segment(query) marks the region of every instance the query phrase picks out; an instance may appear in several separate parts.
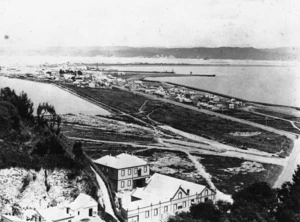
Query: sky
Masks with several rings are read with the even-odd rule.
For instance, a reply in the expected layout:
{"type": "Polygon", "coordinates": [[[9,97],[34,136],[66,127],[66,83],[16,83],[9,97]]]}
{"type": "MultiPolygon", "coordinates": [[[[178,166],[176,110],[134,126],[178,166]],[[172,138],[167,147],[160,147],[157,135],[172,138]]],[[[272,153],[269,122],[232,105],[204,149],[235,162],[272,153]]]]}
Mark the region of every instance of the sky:
{"type": "Polygon", "coordinates": [[[266,48],[300,46],[300,0],[294,0],[168,0],[30,0],[0,0],[0,47],[35,48],[54,46],[72,46],[76,47],[95,46],[172,47],[218,47],[225,46],[266,48]]]}

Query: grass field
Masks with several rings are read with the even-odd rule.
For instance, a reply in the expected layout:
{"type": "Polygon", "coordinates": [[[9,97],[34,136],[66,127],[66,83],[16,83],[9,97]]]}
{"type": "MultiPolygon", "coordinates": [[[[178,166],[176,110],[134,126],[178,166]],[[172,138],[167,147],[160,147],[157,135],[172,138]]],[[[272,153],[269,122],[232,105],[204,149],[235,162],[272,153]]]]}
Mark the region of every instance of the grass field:
{"type": "Polygon", "coordinates": [[[102,157],[106,155],[111,155],[113,156],[126,152],[129,154],[130,154],[138,150],[141,150],[145,148],[139,148],[133,147],[129,145],[123,144],[117,144],[93,143],[87,142],[89,143],[83,143],[83,150],[93,159],[97,159],[102,157]]]}
{"type": "Polygon", "coordinates": [[[272,127],[277,129],[286,131],[300,134],[300,131],[296,129],[292,126],[292,124],[287,121],[282,120],[274,118],[268,117],[267,118],[264,116],[248,112],[240,110],[236,110],[236,111],[225,113],[228,115],[238,118],[247,120],[253,122],[268,126],[272,127]]]}
{"type": "Polygon", "coordinates": [[[300,123],[300,117],[298,117],[291,115],[280,112],[277,112],[264,109],[255,108],[255,111],[261,113],[266,114],[268,115],[277,117],[285,119],[295,121],[299,121],[300,123]]]}
{"type": "Polygon", "coordinates": [[[290,153],[293,147],[293,141],[284,136],[282,136],[247,125],[224,119],[214,116],[205,114],[192,110],[162,102],[148,99],[145,97],[131,93],[132,92],[116,89],[100,89],[82,88],[66,85],[68,87],[74,90],[81,95],[91,97],[96,100],[139,118],[147,121],[146,115],[150,116],[152,120],[162,123],[183,131],[205,137],[206,138],[213,139],[225,144],[229,144],[242,149],[253,148],[272,153],[283,151],[283,155],[286,156],[290,153]],[[260,132],[259,135],[248,137],[247,138],[231,135],[236,132],[260,132]],[[140,108],[144,103],[143,113],[138,112],[140,108]]]}
{"type": "Polygon", "coordinates": [[[199,161],[205,168],[208,173],[212,176],[212,181],[219,190],[225,193],[231,194],[238,190],[251,184],[251,183],[264,181],[269,183],[272,187],[280,174],[282,170],[282,166],[267,164],[259,163],[255,163],[256,167],[248,169],[248,170],[240,166],[247,161],[238,158],[218,156],[193,154],[201,158],[199,161]]]}
{"type": "Polygon", "coordinates": [[[291,152],[293,145],[293,141],[284,136],[282,136],[247,125],[220,118],[219,117],[211,116],[199,112],[168,104],[160,105],[159,109],[157,104],[153,105],[152,109],[150,108],[151,104],[147,103],[148,113],[151,110],[156,110],[149,116],[154,120],[171,126],[175,128],[207,138],[216,140],[222,143],[229,144],[244,149],[249,148],[253,148],[271,153],[275,153],[283,150],[284,154],[287,155],[291,152]],[[260,132],[259,135],[248,137],[248,138],[231,135],[235,132],[260,132]]]}
{"type": "Polygon", "coordinates": [[[87,139],[100,140],[108,141],[123,142],[127,142],[146,143],[144,144],[150,143],[154,143],[155,141],[152,135],[147,136],[141,133],[140,136],[136,131],[130,134],[131,133],[121,133],[116,131],[104,129],[100,129],[89,127],[79,127],[71,125],[62,125],[61,133],[62,131],[66,136],[71,137],[75,137],[87,139]]]}

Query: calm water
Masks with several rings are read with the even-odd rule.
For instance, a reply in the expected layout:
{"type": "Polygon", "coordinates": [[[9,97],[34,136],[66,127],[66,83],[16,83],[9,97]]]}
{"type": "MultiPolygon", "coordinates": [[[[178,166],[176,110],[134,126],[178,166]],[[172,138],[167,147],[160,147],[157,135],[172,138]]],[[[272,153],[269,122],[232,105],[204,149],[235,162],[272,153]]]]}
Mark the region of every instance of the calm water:
{"type": "Polygon", "coordinates": [[[300,107],[300,67],[270,67],[246,66],[242,67],[234,66],[180,66],[168,67],[164,66],[155,68],[164,70],[168,68],[168,71],[173,70],[177,73],[187,74],[191,72],[195,74],[216,74],[216,78],[206,77],[191,77],[190,75],[186,77],[171,77],[149,78],[152,79],[171,82],[193,87],[212,91],[252,101],[283,105],[300,107]]]}
{"type": "Polygon", "coordinates": [[[10,87],[10,88],[15,90],[18,95],[22,91],[26,92],[28,96],[34,104],[34,109],[35,109],[34,113],[36,116],[36,110],[39,103],[47,102],[54,105],[55,109],[58,114],[65,114],[69,113],[78,114],[80,113],[90,115],[109,115],[110,113],[106,110],[99,107],[82,99],[59,88],[53,85],[23,80],[17,79],[13,79],[4,77],[0,77],[0,88],[6,87],[10,87]]]}

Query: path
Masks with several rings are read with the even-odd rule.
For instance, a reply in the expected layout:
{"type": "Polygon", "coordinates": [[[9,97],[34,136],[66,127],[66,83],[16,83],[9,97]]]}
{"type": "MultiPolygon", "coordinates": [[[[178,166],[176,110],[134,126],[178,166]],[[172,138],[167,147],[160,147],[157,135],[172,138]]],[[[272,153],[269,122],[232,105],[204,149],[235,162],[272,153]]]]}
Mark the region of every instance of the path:
{"type": "MultiPolygon", "coordinates": [[[[245,120],[219,113],[203,109],[200,109],[197,107],[189,105],[174,101],[169,99],[161,98],[148,94],[140,92],[134,91],[130,91],[131,92],[135,94],[140,95],[152,100],[156,100],[167,103],[171,104],[185,108],[202,113],[219,117],[225,119],[244,124],[248,125],[265,130],[271,132],[281,135],[286,136],[289,138],[295,139],[296,138],[296,134],[281,130],[276,129],[268,126],[263,125],[249,121],[245,120]]],[[[124,91],[129,91],[127,90],[121,87],[114,87],[124,91]]]]}
{"type": "Polygon", "coordinates": [[[102,199],[104,206],[103,206],[105,211],[111,215],[118,221],[116,216],[115,216],[114,212],[112,208],[112,204],[110,200],[109,194],[107,188],[104,183],[103,181],[96,171],[91,167],[92,171],[94,172],[98,183],[102,194],[102,199]]]}
{"type": "Polygon", "coordinates": [[[283,171],[274,185],[274,187],[281,187],[282,184],[287,181],[291,181],[293,175],[295,170],[296,169],[298,164],[300,164],[300,139],[298,139],[294,141],[294,148],[291,154],[288,159],[286,166],[283,170],[283,171]]]}

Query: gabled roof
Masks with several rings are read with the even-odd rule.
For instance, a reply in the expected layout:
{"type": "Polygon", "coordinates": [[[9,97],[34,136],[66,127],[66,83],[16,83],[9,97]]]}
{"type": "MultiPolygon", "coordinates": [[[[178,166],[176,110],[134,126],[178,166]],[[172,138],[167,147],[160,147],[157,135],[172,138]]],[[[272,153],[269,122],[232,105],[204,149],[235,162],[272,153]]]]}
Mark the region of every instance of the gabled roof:
{"type": "Polygon", "coordinates": [[[142,188],[137,188],[131,195],[142,200],[135,201],[124,204],[124,209],[135,209],[138,207],[142,207],[147,206],[151,204],[156,204],[160,202],[166,202],[173,198],[180,188],[183,190],[186,195],[189,189],[189,195],[192,196],[201,193],[206,187],[206,186],[186,181],[157,173],[156,173],[150,178],[146,187],[142,188]]]}
{"type": "Polygon", "coordinates": [[[98,204],[93,198],[88,195],[84,194],[85,193],[80,193],[78,197],[71,203],[70,203],[64,207],[67,207],[74,211],[75,211],[81,208],[87,208],[97,206],[98,204]]]}
{"type": "Polygon", "coordinates": [[[65,209],[57,207],[52,207],[44,209],[38,209],[36,210],[40,215],[45,220],[48,222],[53,221],[57,221],[68,218],[73,218],[74,216],[69,215],[71,214],[67,214],[65,209]]]}
{"type": "Polygon", "coordinates": [[[113,168],[118,169],[133,167],[137,166],[146,165],[147,163],[147,162],[133,155],[123,153],[116,156],[112,156],[108,155],[96,160],[94,160],[95,163],[113,168]]]}
{"type": "Polygon", "coordinates": [[[5,218],[11,221],[16,222],[25,222],[25,220],[23,220],[16,216],[6,215],[2,215],[2,218],[5,218]]]}

